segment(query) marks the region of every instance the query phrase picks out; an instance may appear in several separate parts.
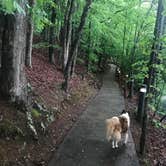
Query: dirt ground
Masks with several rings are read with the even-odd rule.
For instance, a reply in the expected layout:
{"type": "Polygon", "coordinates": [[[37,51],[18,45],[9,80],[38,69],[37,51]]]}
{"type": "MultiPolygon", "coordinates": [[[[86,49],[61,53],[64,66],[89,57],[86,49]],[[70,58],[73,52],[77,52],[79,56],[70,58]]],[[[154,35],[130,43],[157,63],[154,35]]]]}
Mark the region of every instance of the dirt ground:
{"type": "MultiPolygon", "coordinates": [[[[29,133],[30,133],[27,127],[27,121],[26,117],[25,112],[16,107],[12,104],[7,102],[0,98],[0,128],[1,132],[0,137],[0,166],[45,166],[50,159],[52,155],[56,153],[56,150],[62,141],[73,125],[78,119],[80,115],[85,109],[88,103],[97,93],[101,84],[101,82],[94,75],[90,74],[85,74],[83,78],[82,76],[85,70],[81,65],[77,66],[78,73],[73,77],[70,83],[69,95],[66,95],[61,88],[61,85],[63,81],[63,76],[58,66],[52,65],[48,63],[48,59],[46,56],[42,55],[43,53],[33,50],[32,68],[25,68],[27,78],[31,85],[33,89],[33,100],[36,100],[47,108],[54,111],[54,118],[53,122],[49,124],[44,133],[39,130],[37,135],[39,136],[38,140],[34,140],[29,133]]],[[[36,118],[37,123],[40,119],[36,118]]]]}

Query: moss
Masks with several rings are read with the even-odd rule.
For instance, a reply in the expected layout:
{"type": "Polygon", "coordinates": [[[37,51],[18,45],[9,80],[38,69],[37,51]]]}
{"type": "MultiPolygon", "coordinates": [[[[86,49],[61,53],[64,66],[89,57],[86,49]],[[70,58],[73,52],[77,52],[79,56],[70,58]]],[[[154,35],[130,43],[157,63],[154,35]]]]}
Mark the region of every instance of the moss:
{"type": "Polygon", "coordinates": [[[33,117],[35,118],[39,118],[41,115],[41,113],[37,112],[39,111],[33,108],[31,111],[33,117]]]}

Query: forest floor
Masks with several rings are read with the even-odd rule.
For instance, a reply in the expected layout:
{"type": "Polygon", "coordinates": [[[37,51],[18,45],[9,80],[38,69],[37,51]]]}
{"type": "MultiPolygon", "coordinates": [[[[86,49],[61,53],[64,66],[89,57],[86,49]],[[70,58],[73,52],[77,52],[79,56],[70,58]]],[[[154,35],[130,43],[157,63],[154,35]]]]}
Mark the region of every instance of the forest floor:
{"type": "MultiPolygon", "coordinates": [[[[141,132],[141,126],[136,119],[136,113],[138,102],[138,96],[136,93],[135,96],[131,99],[127,98],[125,99],[126,105],[126,109],[130,112],[131,120],[131,130],[134,141],[136,146],[136,150],[140,161],[140,164],[143,166],[165,166],[166,164],[166,129],[165,129],[161,127],[156,127],[154,121],[155,120],[157,120],[157,116],[156,118],[152,118],[152,116],[149,112],[148,118],[149,116],[149,120],[147,128],[147,137],[145,153],[144,157],[141,156],[139,152],[139,148],[141,132]]],[[[163,122],[164,126],[166,123],[166,122],[163,122]]]]}
{"type": "MultiPolygon", "coordinates": [[[[6,102],[1,99],[0,102],[0,158],[0,166],[45,166],[50,159],[53,153],[55,154],[58,147],[73,125],[77,120],[81,114],[85,109],[89,101],[96,95],[98,91],[101,86],[101,79],[91,74],[85,74],[85,69],[80,65],[76,66],[78,72],[72,79],[70,83],[69,93],[68,97],[61,88],[61,85],[63,81],[63,77],[62,73],[59,69],[59,66],[52,65],[48,63],[48,57],[44,56],[46,51],[40,49],[40,53],[38,50],[33,50],[32,68],[26,68],[26,75],[32,87],[33,91],[33,101],[36,101],[49,110],[53,111],[53,122],[48,125],[45,132],[38,132],[39,140],[35,140],[29,135],[29,131],[27,128],[27,121],[25,112],[20,110],[16,107],[6,102]]],[[[34,110],[35,119],[37,124],[38,120],[40,123],[40,113],[34,110]]]]}

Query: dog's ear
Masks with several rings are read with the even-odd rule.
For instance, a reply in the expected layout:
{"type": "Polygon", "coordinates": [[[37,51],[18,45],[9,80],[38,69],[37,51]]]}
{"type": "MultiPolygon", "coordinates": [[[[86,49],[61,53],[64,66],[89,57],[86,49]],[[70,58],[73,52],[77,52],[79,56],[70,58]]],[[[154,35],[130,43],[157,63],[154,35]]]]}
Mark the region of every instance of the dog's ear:
{"type": "Polygon", "coordinates": [[[129,112],[131,111],[126,111],[124,108],[121,113],[121,115],[127,113],[128,113],[129,117],[131,113],[129,112]]]}
{"type": "Polygon", "coordinates": [[[124,108],[121,113],[122,114],[126,113],[126,110],[124,108]]]}

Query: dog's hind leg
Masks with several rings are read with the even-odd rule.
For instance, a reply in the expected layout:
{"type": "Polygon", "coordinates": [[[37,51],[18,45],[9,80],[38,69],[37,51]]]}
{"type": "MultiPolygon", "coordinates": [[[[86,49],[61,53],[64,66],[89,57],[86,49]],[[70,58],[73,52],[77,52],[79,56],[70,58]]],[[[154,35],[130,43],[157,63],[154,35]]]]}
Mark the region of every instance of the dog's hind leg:
{"type": "Polygon", "coordinates": [[[125,139],[124,144],[127,144],[128,140],[128,133],[125,134],[125,139]]]}
{"type": "Polygon", "coordinates": [[[120,132],[116,132],[115,137],[115,147],[118,148],[118,144],[121,139],[121,135],[120,132]]]}

